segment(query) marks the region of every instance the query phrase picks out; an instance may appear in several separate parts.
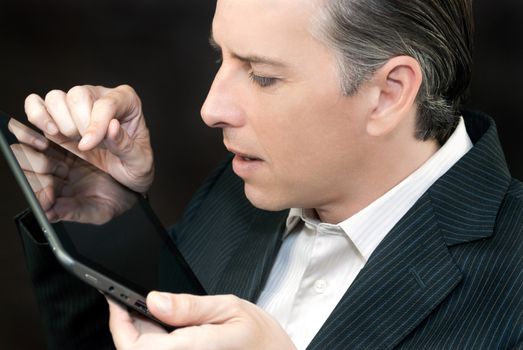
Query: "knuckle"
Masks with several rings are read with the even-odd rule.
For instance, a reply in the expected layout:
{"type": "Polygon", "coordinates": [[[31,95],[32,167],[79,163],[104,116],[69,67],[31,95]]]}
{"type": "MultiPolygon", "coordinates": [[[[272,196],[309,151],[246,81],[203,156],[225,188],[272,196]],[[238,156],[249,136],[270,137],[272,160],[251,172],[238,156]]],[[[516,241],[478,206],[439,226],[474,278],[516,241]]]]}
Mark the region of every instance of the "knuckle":
{"type": "Polygon", "coordinates": [[[125,98],[126,97],[128,101],[132,101],[133,105],[141,109],[141,101],[135,89],[129,85],[125,84],[117,87],[115,90],[121,93],[124,97],[125,98]]]}
{"type": "Polygon", "coordinates": [[[183,298],[182,305],[182,310],[186,310],[185,311],[187,315],[192,315],[197,313],[198,311],[198,305],[193,298],[187,297],[189,298],[183,298]]]}
{"type": "Polygon", "coordinates": [[[46,120],[47,118],[47,114],[43,107],[37,107],[26,111],[27,116],[29,121],[33,124],[37,124],[46,120]]]}
{"type": "Polygon", "coordinates": [[[63,91],[55,89],[50,91],[46,94],[45,99],[46,104],[54,105],[64,98],[65,94],[63,91]]]}
{"type": "Polygon", "coordinates": [[[34,103],[40,99],[40,98],[41,97],[34,93],[32,93],[26,97],[24,103],[24,104],[26,107],[30,106],[34,103]]]}
{"type": "Polygon", "coordinates": [[[229,309],[233,311],[239,311],[243,309],[243,304],[242,299],[234,295],[224,295],[223,298],[224,302],[228,305],[229,309]]]}
{"type": "Polygon", "coordinates": [[[88,90],[83,86],[74,86],[76,87],[72,87],[68,92],[67,91],[66,98],[69,104],[78,104],[87,99],[88,97],[88,90]]]}
{"type": "Polygon", "coordinates": [[[101,108],[110,112],[116,111],[118,100],[114,97],[110,96],[106,96],[94,102],[98,108],[101,108]]]}
{"type": "Polygon", "coordinates": [[[35,94],[30,94],[32,95],[27,96],[24,103],[24,109],[29,121],[32,122],[38,119],[42,116],[43,107],[39,101],[41,100],[39,96],[35,94]]]}
{"type": "Polygon", "coordinates": [[[136,95],[137,95],[135,90],[131,86],[127,84],[123,84],[123,85],[118,86],[115,90],[119,91],[125,94],[136,95]]]}

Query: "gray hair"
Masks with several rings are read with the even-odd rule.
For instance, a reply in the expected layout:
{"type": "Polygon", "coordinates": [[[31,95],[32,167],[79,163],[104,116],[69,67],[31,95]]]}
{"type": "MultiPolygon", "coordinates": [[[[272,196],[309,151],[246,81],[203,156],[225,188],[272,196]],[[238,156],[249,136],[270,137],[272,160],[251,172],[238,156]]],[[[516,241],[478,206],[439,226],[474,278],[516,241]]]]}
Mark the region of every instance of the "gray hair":
{"type": "Polygon", "coordinates": [[[391,58],[402,55],[411,56],[419,62],[422,71],[423,79],[417,98],[418,115],[416,137],[423,140],[436,139],[442,144],[447,140],[459,121],[459,106],[471,80],[473,20],[471,0],[324,0],[324,4],[317,19],[320,38],[335,50],[338,56],[339,70],[343,93],[347,95],[355,94],[363,82],[368,79],[391,58]]]}

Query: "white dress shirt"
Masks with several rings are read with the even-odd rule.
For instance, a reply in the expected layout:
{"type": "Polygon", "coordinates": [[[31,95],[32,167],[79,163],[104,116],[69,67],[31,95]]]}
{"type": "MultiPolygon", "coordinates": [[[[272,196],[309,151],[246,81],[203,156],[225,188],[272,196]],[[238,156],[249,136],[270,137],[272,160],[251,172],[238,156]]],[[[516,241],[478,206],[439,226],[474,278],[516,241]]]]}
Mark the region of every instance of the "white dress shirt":
{"type": "Polygon", "coordinates": [[[325,322],[376,248],[393,227],[438,178],[446,172],[466,153],[472,148],[472,143],[466,131],[464,122],[462,117],[459,125],[446,143],[426,162],[417,170],[396,186],[356,214],[337,225],[319,222],[315,217],[312,210],[291,208],[287,221],[287,227],[282,245],[257,304],[275,318],[287,332],[298,349],[305,349],[325,322]]]}

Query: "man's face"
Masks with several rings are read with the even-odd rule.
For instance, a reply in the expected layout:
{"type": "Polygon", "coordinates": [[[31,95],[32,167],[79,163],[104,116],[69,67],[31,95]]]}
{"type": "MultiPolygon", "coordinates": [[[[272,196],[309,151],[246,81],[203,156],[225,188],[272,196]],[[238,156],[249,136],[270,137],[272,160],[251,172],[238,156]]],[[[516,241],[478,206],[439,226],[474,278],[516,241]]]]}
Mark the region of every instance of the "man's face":
{"type": "Polygon", "coordinates": [[[365,131],[365,116],[370,112],[363,87],[357,95],[350,97],[342,96],[334,53],[311,34],[314,13],[318,11],[316,0],[218,0],[213,25],[213,41],[221,50],[223,61],[202,109],[202,118],[208,126],[223,128],[224,145],[236,155],[233,161],[233,170],[245,181],[245,192],[249,200],[257,207],[269,210],[277,210],[292,207],[316,208],[338,202],[344,188],[355,185],[350,180],[362,175],[358,173],[359,165],[368,157],[369,141],[365,131]]]}

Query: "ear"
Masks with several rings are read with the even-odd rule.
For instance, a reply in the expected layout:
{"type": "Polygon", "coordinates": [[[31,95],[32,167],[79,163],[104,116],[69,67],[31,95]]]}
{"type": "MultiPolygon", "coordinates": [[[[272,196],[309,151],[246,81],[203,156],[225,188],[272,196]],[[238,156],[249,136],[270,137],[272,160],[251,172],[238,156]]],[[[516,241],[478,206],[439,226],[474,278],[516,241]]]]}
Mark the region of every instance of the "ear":
{"type": "Polygon", "coordinates": [[[393,132],[407,117],[416,115],[416,100],[422,81],[422,74],[420,65],[415,59],[409,56],[399,56],[391,59],[375,73],[372,82],[375,97],[373,109],[369,117],[367,125],[367,131],[370,136],[382,136],[393,132]]]}

